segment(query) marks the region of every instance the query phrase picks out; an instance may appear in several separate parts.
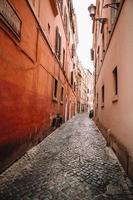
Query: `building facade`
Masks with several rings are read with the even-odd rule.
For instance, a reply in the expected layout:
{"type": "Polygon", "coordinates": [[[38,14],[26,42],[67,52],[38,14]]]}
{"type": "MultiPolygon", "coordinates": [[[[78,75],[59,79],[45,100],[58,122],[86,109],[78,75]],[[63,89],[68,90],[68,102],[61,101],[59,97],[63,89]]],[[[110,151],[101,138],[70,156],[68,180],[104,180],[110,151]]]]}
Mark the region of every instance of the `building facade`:
{"type": "Polygon", "coordinates": [[[132,104],[133,98],[133,94],[131,86],[133,84],[132,75],[132,67],[133,37],[133,25],[132,21],[133,15],[133,0],[96,0],[96,7],[92,5],[89,8],[91,16],[93,20],[93,47],[91,51],[91,55],[94,60],[95,74],[95,85],[94,96],[95,118],[99,125],[99,127],[103,128],[105,135],[106,139],[113,149],[121,162],[128,175],[133,179],[133,112],[133,108],[132,104]]]}
{"type": "Polygon", "coordinates": [[[78,59],[77,57],[76,74],[76,84],[77,88],[76,86],[77,96],[77,111],[78,113],[83,112],[89,112],[93,107],[93,78],[92,74],[89,70],[84,68],[81,63],[78,59]]]}
{"type": "Polygon", "coordinates": [[[48,135],[52,126],[58,126],[61,121],[66,121],[76,114],[77,110],[77,99],[75,85],[76,78],[75,77],[74,68],[76,65],[76,51],[78,40],[76,21],[76,16],[74,12],[72,0],[25,0],[21,1],[13,0],[4,0],[0,2],[0,85],[0,167],[0,172],[4,169],[12,162],[34,145],[41,141],[44,137],[48,135]]]}
{"type": "Polygon", "coordinates": [[[88,111],[93,110],[93,106],[94,94],[94,77],[92,72],[91,72],[87,69],[85,69],[86,75],[86,79],[87,93],[87,105],[88,103],[87,109],[88,107],[87,111],[90,112],[88,111]]]}

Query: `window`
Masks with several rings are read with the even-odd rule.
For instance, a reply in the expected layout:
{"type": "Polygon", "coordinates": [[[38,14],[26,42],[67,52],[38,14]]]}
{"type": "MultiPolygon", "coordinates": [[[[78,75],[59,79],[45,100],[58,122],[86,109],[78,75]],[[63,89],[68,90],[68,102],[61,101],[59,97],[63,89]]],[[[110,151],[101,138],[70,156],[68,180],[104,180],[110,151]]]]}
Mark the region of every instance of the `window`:
{"type": "Polygon", "coordinates": [[[74,58],[75,54],[75,44],[72,44],[72,58],[74,58]]]}
{"type": "Polygon", "coordinates": [[[58,58],[61,59],[61,37],[59,33],[59,53],[58,58]]]}
{"type": "Polygon", "coordinates": [[[99,96],[97,92],[97,94],[97,107],[98,109],[98,104],[99,96]]]}
{"type": "Polygon", "coordinates": [[[71,73],[71,85],[73,85],[73,70],[71,73]]]}
{"type": "Polygon", "coordinates": [[[104,31],[103,29],[102,38],[102,45],[103,55],[104,57],[105,49],[105,40],[104,31]]]}
{"type": "Polygon", "coordinates": [[[60,59],[61,57],[61,36],[59,32],[59,28],[57,26],[56,29],[56,35],[55,48],[55,52],[58,58],[60,59]]]}
{"type": "Polygon", "coordinates": [[[91,60],[94,61],[94,51],[91,47],[90,54],[91,52],[91,60]]]}
{"type": "Polygon", "coordinates": [[[63,49],[63,70],[65,67],[65,49],[63,49]]]}
{"type": "Polygon", "coordinates": [[[117,68],[116,66],[115,69],[113,71],[113,78],[114,90],[114,94],[117,95],[118,95],[118,79],[117,75],[118,77],[117,68]]]}
{"type": "Polygon", "coordinates": [[[64,97],[64,89],[62,85],[61,90],[61,103],[63,103],[64,97]]]}
{"type": "Polygon", "coordinates": [[[102,87],[102,107],[104,103],[105,93],[104,84],[102,87]]]}
{"type": "Polygon", "coordinates": [[[50,34],[50,24],[48,22],[48,34],[50,34]]]}
{"type": "Polygon", "coordinates": [[[76,83],[74,81],[74,93],[76,90],[76,83]]]}
{"type": "Polygon", "coordinates": [[[59,30],[57,26],[56,28],[56,32],[55,45],[55,53],[58,54],[59,46],[59,37],[58,39],[59,35],[59,30]]]}
{"type": "Polygon", "coordinates": [[[54,91],[53,95],[54,99],[57,99],[58,93],[58,83],[57,79],[54,79],[54,91]]]}
{"type": "Polygon", "coordinates": [[[100,46],[98,46],[97,53],[97,68],[99,69],[97,69],[99,73],[100,61],[100,46]]]}
{"type": "Polygon", "coordinates": [[[112,3],[111,14],[111,24],[114,24],[117,14],[120,1],[121,0],[112,0],[111,3],[112,3]]]}

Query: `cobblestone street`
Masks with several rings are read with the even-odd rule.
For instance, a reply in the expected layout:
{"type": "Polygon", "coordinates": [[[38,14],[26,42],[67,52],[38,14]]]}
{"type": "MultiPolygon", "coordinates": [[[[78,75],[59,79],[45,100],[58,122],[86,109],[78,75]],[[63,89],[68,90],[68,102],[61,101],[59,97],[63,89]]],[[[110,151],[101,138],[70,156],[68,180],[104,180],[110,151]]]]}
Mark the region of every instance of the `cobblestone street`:
{"type": "Polygon", "coordinates": [[[89,119],[87,114],[79,114],[55,131],[37,146],[26,153],[23,157],[13,164],[10,168],[0,175],[0,200],[38,200],[36,199],[45,200],[117,200],[128,200],[133,199],[132,190],[132,185],[124,173],[114,155],[110,149],[106,147],[106,143],[103,137],[95,125],[93,121],[89,119]]]}

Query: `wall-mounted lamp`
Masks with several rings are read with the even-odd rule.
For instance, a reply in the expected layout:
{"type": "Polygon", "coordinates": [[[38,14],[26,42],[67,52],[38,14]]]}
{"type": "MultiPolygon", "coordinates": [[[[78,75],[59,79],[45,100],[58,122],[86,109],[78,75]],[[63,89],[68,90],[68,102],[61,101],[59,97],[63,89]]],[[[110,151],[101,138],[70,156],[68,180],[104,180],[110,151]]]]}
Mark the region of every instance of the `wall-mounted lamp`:
{"type": "Polygon", "coordinates": [[[88,8],[89,13],[92,20],[98,21],[103,24],[104,23],[108,22],[107,21],[107,18],[98,17],[100,18],[95,18],[96,12],[96,5],[95,7],[92,3],[88,8]]]}
{"type": "Polygon", "coordinates": [[[94,19],[96,12],[96,5],[95,7],[92,3],[88,8],[88,9],[91,19],[94,19]]]}
{"type": "Polygon", "coordinates": [[[120,3],[118,2],[114,3],[109,3],[104,5],[103,8],[108,8],[108,7],[118,10],[120,3]]]}

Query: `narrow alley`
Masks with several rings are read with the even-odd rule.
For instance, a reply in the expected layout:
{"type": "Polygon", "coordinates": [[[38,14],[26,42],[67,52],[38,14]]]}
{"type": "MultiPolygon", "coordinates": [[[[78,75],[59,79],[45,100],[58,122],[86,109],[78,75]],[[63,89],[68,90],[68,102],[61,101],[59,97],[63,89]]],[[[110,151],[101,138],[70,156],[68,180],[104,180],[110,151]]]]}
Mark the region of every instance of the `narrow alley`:
{"type": "Polygon", "coordinates": [[[105,140],[95,125],[93,121],[89,119],[88,114],[80,114],[70,120],[65,124],[64,124],[50,135],[38,145],[29,151],[2,174],[0,176],[0,200],[73,200],[126,200],[133,199],[132,190],[132,185],[122,169],[116,158],[110,149],[106,145],[105,140]]]}

